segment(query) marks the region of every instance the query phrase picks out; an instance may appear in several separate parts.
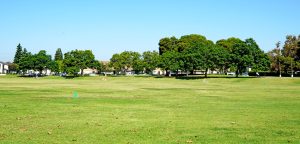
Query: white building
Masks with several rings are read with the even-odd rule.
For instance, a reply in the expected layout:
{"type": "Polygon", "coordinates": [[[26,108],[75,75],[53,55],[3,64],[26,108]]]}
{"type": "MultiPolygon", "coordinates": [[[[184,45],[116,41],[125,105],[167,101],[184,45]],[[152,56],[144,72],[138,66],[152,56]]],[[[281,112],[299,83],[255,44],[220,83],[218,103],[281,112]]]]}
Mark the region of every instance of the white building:
{"type": "Polygon", "coordinates": [[[7,64],[2,62],[0,62],[0,74],[4,74],[8,73],[8,71],[9,69],[7,64]]]}

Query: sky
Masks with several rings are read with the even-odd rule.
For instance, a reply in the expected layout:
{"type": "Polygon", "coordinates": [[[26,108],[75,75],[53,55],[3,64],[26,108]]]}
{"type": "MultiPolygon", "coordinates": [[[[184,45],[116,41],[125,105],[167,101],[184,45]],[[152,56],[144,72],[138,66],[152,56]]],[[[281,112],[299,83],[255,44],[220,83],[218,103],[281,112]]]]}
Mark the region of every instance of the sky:
{"type": "Polygon", "coordinates": [[[72,50],[79,49],[83,50],[88,49],[92,50],[97,60],[109,60],[113,54],[125,51],[133,51],[142,52],[150,50],[154,50],[158,51],[158,43],[161,38],[175,36],[179,38],[184,35],[193,34],[200,34],[215,42],[221,39],[226,39],[230,37],[237,37],[241,39],[254,38],[259,45],[264,51],[268,51],[275,47],[275,43],[279,41],[284,42],[286,35],[300,35],[300,27],[299,10],[300,0],[186,0],[77,0],[0,0],[0,61],[13,61],[16,50],[16,46],[21,42],[22,47],[33,53],[36,53],[41,50],[46,50],[48,54],[54,55],[57,48],[61,48],[64,53],[72,50]]]}

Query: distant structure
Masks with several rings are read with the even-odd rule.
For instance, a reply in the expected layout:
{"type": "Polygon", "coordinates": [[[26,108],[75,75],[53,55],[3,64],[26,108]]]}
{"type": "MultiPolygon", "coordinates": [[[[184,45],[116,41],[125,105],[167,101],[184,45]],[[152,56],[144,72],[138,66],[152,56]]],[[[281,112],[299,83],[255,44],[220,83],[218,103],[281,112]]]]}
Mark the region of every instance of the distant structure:
{"type": "Polygon", "coordinates": [[[9,70],[8,65],[7,63],[1,62],[0,63],[0,74],[7,74],[9,70]]]}

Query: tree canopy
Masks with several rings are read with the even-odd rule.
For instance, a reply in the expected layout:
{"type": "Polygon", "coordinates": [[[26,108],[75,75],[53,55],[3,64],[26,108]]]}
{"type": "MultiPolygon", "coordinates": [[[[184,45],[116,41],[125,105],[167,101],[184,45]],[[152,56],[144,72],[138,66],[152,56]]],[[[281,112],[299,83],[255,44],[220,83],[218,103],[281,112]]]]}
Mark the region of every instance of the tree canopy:
{"type": "Polygon", "coordinates": [[[96,64],[100,62],[97,62],[95,59],[94,55],[91,50],[73,50],[70,52],[65,53],[63,63],[63,70],[68,74],[73,76],[78,74],[79,70],[80,72],[80,74],[83,75],[83,70],[87,68],[97,68],[99,65],[96,64]]]}
{"type": "Polygon", "coordinates": [[[56,61],[62,61],[63,59],[63,54],[61,50],[61,48],[58,48],[56,51],[54,59],[56,61]]]}
{"type": "Polygon", "coordinates": [[[21,45],[20,42],[17,46],[16,51],[14,58],[14,61],[12,61],[16,64],[19,64],[20,62],[21,56],[22,58],[23,50],[21,45]]]}
{"type": "Polygon", "coordinates": [[[169,76],[172,72],[178,74],[193,74],[201,72],[206,78],[208,73],[212,71],[225,74],[229,71],[234,71],[237,77],[250,69],[255,72],[262,71],[279,71],[282,69],[286,74],[290,71],[295,71],[300,70],[300,36],[288,35],[281,50],[278,42],[276,48],[266,53],[262,50],[253,38],[243,40],[233,37],[219,40],[215,43],[202,35],[196,34],[184,35],[179,38],[173,37],[165,37],[160,39],[158,45],[158,52],[154,51],[146,51],[142,53],[131,51],[124,51],[118,54],[114,54],[111,58],[109,63],[104,64],[95,60],[95,57],[91,50],[73,50],[63,55],[61,48],[56,49],[53,61],[44,49],[35,54],[28,52],[26,48],[22,48],[21,44],[17,44],[16,53],[14,59],[14,65],[11,66],[12,69],[22,72],[29,70],[43,71],[49,69],[57,74],[64,72],[70,75],[76,75],[80,72],[83,76],[83,70],[87,68],[94,68],[100,71],[107,70],[111,71],[114,70],[116,74],[129,72],[153,74],[151,72],[157,68],[164,69],[169,76]]]}

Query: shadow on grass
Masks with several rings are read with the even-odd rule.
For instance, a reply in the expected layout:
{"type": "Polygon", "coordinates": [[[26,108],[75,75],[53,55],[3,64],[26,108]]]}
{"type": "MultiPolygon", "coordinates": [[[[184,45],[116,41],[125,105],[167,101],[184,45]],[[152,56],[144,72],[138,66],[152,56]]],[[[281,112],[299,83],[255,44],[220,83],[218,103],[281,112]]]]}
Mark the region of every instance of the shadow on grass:
{"type": "MultiPolygon", "coordinates": [[[[16,77],[27,78],[45,78],[50,76],[47,76],[43,75],[39,76],[35,77],[37,76],[24,75],[20,75],[16,77]]],[[[69,79],[73,79],[79,77],[77,76],[65,76],[61,78],[69,79]]]]}
{"type": "Polygon", "coordinates": [[[63,78],[68,79],[73,79],[79,76],[66,76],[63,78]]]}
{"type": "Polygon", "coordinates": [[[242,77],[244,76],[239,77],[225,76],[209,76],[205,78],[204,76],[185,76],[183,77],[175,77],[176,79],[183,80],[193,80],[204,79],[208,79],[212,78],[214,79],[218,78],[223,79],[244,79],[255,78],[259,78],[257,77],[250,77],[252,76],[246,77],[242,77]]]}
{"type": "Polygon", "coordinates": [[[35,78],[48,77],[46,76],[40,76],[42,75],[35,77],[37,76],[25,75],[19,75],[16,77],[29,78],[35,78]]]}

